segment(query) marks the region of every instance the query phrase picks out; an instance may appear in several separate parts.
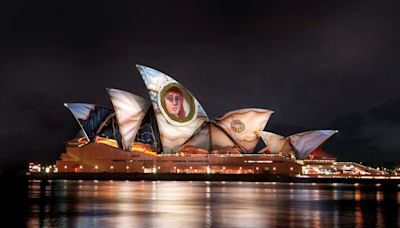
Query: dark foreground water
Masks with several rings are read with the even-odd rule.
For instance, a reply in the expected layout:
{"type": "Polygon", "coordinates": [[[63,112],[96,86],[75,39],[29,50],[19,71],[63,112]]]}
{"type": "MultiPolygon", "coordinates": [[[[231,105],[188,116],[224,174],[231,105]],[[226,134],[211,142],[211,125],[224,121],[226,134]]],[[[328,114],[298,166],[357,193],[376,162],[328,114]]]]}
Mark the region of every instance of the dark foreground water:
{"type": "Polygon", "coordinates": [[[18,224],[30,227],[46,227],[50,226],[65,227],[223,227],[272,227],[279,226],[302,227],[363,227],[367,226],[400,227],[400,188],[389,189],[373,186],[357,186],[346,184],[304,184],[239,182],[139,181],[28,181],[27,190],[20,193],[17,197],[27,197],[19,202],[26,209],[16,211],[20,214],[18,224]]]}

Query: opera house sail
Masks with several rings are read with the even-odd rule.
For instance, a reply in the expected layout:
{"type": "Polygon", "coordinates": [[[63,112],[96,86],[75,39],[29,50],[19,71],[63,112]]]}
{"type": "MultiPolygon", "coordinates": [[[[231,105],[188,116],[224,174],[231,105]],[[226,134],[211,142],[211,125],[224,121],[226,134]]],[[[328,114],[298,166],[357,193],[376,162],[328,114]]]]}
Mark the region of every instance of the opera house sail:
{"type": "Polygon", "coordinates": [[[127,150],[131,150],[131,148],[141,124],[150,105],[145,99],[137,95],[124,91],[116,89],[107,89],[116,114],[122,139],[123,149],[127,150]]]}
{"type": "Polygon", "coordinates": [[[263,131],[259,133],[262,139],[266,146],[267,152],[274,154],[278,154],[283,156],[293,154],[294,156],[294,152],[292,149],[291,145],[289,145],[289,142],[287,138],[281,135],[270,132],[263,131]]]}
{"type": "Polygon", "coordinates": [[[97,138],[100,137],[107,139],[111,139],[115,140],[114,146],[118,147],[122,147],[121,137],[119,131],[119,127],[116,119],[115,114],[113,109],[97,105],[84,103],[65,103],[64,106],[68,108],[75,118],[80,126],[87,140],[93,142],[101,139],[97,138]]]}
{"type": "Polygon", "coordinates": [[[289,136],[289,139],[291,144],[295,149],[296,153],[296,157],[299,159],[305,159],[310,153],[316,149],[323,143],[331,137],[336,133],[339,132],[336,130],[315,130],[313,131],[309,131],[296,134],[289,136]]]}
{"type": "Polygon", "coordinates": [[[264,109],[259,109],[253,108],[251,109],[244,109],[232,111],[218,118],[215,118],[215,122],[228,133],[235,142],[240,146],[241,150],[245,153],[253,153],[254,150],[259,139],[257,132],[262,131],[265,127],[273,111],[268,110],[264,109]]]}
{"type": "Polygon", "coordinates": [[[161,139],[162,148],[164,153],[175,153],[181,145],[190,138],[197,129],[208,119],[207,115],[202,107],[195,97],[184,87],[174,79],[163,73],[154,69],[141,65],[137,65],[137,67],[149,92],[150,97],[156,118],[161,139]]]}

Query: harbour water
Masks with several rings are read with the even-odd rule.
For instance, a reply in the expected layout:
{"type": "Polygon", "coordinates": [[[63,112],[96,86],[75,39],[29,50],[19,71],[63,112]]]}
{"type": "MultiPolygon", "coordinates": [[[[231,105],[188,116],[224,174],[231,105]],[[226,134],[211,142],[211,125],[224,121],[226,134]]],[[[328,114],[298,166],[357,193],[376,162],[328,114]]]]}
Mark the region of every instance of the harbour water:
{"type": "Polygon", "coordinates": [[[385,189],[379,186],[368,186],[349,184],[283,183],[263,182],[217,182],[195,181],[83,181],[59,180],[55,181],[31,180],[27,184],[26,198],[23,203],[27,207],[23,212],[23,223],[28,227],[46,227],[50,226],[63,227],[274,227],[278,226],[301,227],[364,227],[368,226],[389,227],[400,227],[400,188],[385,189]]]}

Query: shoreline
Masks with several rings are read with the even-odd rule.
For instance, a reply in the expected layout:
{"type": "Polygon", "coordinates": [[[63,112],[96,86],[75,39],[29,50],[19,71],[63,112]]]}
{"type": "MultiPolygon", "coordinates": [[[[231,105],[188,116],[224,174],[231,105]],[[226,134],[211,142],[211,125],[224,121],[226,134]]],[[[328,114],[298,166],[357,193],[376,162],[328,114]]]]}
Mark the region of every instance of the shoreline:
{"type": "Polygon", "coordinates": [[[269,182],[292,183],[343,183],[352,184],[375,185],[380,185],[400,187],[400,178],[386,177],[375,177],[371,176],[366,178],[354,177],[315,177],[275,175],[255,174],[154,174],[132,173],[50,173],[46,174],[40,173],[30,173],[29,175],[23,174],[24,177],[29,180],[112,180],[153,181],[228,181],[232,182],[236,181],[255,182],[269,182]]]}

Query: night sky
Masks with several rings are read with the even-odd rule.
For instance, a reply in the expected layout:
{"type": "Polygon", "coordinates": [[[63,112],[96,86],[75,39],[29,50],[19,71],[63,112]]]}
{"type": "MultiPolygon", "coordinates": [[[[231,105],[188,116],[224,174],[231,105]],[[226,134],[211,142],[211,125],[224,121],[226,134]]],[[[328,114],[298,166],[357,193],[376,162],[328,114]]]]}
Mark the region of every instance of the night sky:
{"type": "Polygon", "coordinates": [[[342,160],[400,162],[400,59],[400,4],[395,1],[269,1],[165,1],[109,1],[105,3],[98,1],[9,1],[0,2],[0,125],[0,165],[21,164],[28,160],[54,162],[64,150],[64,143],[75,136],[80,128],[73,117],[63,105],[64,102],[85,102],[111,106],[106,87],[122,89],[149,97],[135,64],[141,64],[155,68],[173,77],[191,91],[201,103],[211,118],[238,108],[259,107],[275,111],[266,127],[268,131],[286,135],[314,129],[338,129],[339,133],[327,143],[325,149],[342,160]]]}

